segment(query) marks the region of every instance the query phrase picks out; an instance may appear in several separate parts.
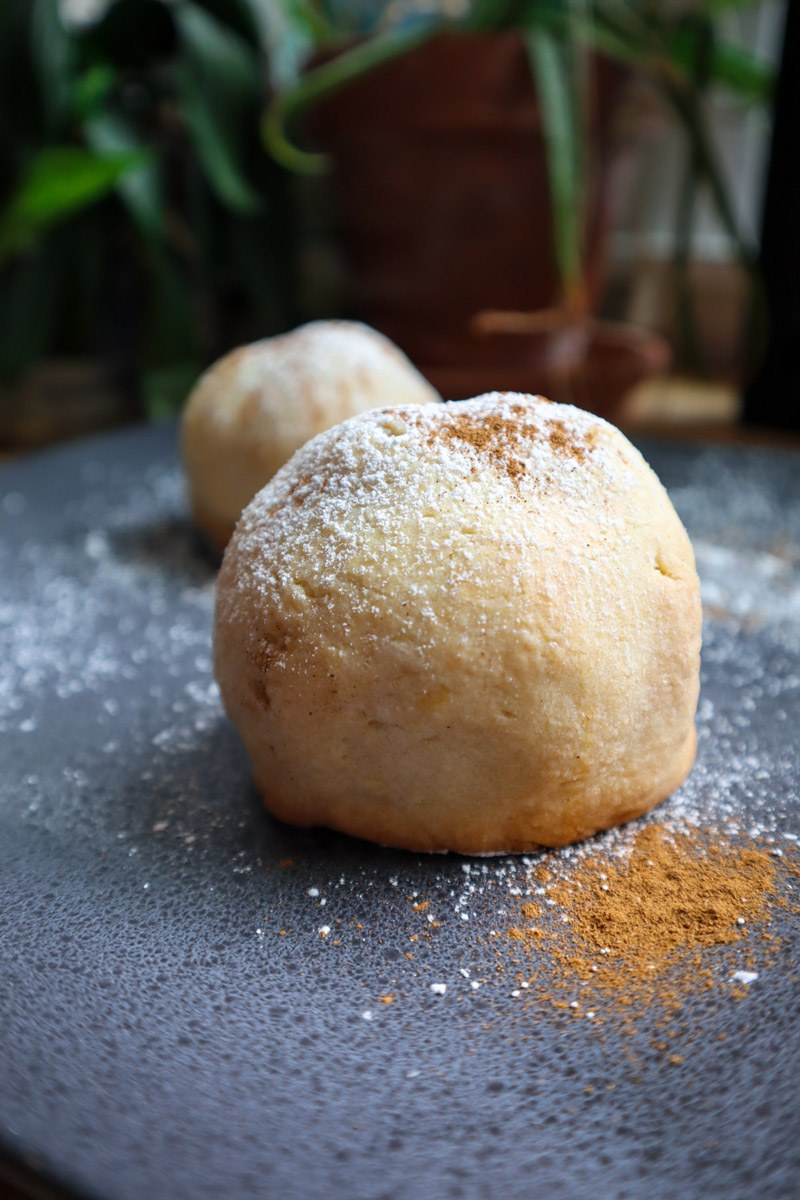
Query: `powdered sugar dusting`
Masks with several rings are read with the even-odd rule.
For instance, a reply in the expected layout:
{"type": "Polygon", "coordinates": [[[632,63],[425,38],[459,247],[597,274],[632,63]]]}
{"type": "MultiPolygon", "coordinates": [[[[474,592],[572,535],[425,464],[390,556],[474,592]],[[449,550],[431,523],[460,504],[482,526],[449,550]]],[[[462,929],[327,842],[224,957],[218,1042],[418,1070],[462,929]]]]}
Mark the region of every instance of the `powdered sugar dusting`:
{"type": "Polygon", "coordinates": [[[541,398],[508,393],[494,393],[465,402],[450,403],[428,408],[405,406],[373,411],[351,419],[310,441],[250,506],[250,522],[275,515],[270,511],[283,490],[290,491],[297,507],[307,500],[341,495],[347,503],[363,488],[373,506],[390,501],[401,504],[407,483],[431,468],[433,489],[440,495],[447,489],[462,495],[476,474],[491,487],[493,499],[506,500],[509,480],[518,483],[521,492],[530,502],[553,488],[578,506],[589,508],[587,473],[601,479],[604,487],[624,491],[634,486],[629,465],[640,456],[607,421],[571,406],[553,404],[541,398]]]}
{"type": "MultiPolygon", "coordinates": [[[[0,563],[3,585],[0,591],[0,734],[25,736],[47,759],[48,786],[40,769],[31,775],[30,816],[50,821],[57,810],[61,820],[80,811],[93,785],[89,767],[71,765],[78,737],[59,742],[61,727],[93,730],[98,761],[117,762],[126,748],[152,761],[142,776],[146,787],[154,756],[189,752],[222,718],[218,691],[211,672],[210,633],[214,578],[209,564],[201,557],[184,515],[184,483],[178,468],[150,467],[137,478],[124,468],[109,470],[90,460],[85,465],[86,494],[67,503],[59,515],[64,533],[56,540],[47,521],[15,547],[13,558],[0,563]],[[65,763],[58,787],[51,782],[61,760],[65,763]]],[[[27,508],[13,492],[6,513],[24,514],[27,508]]]]}
{"type": "MultiPolygon", "coordinates": [[[[381,403],[381,394],[415,403],[437,402],[438,395],[400,350],[384,335],[364,324],[355,321],[329,320],[311,322],[292,331],[237,348],[213,365],[201,379],[198,391],[212,383],[223,393],[235,392],[276,421],[291,421],[299,405],[310,414],[343,414],[381,403]]],[[[213,402],[206,406],[207,419],[219,428],[242,421],[235,405],[213,402]]]]}
{"type": "Polygon", "coordinates": [[[473,538],[483,526],[498,531],[495,554],[500,561],[514,562],[523,548],[565,534],[578,563],[587,545],[581,531],[590,526],[599,536],[625,537],[625,529],[611,499],[634,491],[647,471],[637,451],[610,425],[585,411],[511,393],[487,395],[468,402],[427,407],[404,406],[361,414],[314,438],[282,469],[245,510],[236,535],[238,561],[248,586],[290,585],[294,562],[283,551],[311,522],[319,534],[315,575],[320,588],[332,587],[356,554],[366,564],[382,562],[387,553],[395,553],[409,563],[409,581],[423,574],[427,555],[436,548],[450,550],[450,582],[454,586],[475,574],[473,538]]]}
{"type": "Polygon", "coordinates": [[[517,394],[496,394],[434,408],[388,408],[348,421],[311,442],[243,514],[219,579],[216,659],[223,698],[250,754],[256,780],[281,780],[283,810],[262,784],[271,812],[336,824],[339,789],[356,815],[342,826],[378,841],[431,848],[508,849],[540,840],[566,842],[634,811],[641,798],[669,788],[689,765],[699,643],[699,605],[689,542],[655,476],[620,433],[586,412],[517,394]],[[644,783],[620,766],[618,787],[607,786],[594,816],[589,794],[610,760],[619,763],[624,752],[652,774],[644,783]],[[541,772],[541,827],[533,814],[522,829],[520,792],[548,754],[550,766],[541,772]],[[382,803],[369,784],[378,768],[392,776],[382,803]],[[445,776],[441,802],[417,797],[445,776]],[[455,795],[463,800],[461,838],[449,807],[455,795]],[[498,793],[494,817],[487,818],[484,795],[492,786],[498,793]],[[557,789],[571,780],[577,798],[562,801],[557,789]],[[586,730],[596,718],[605,732],[597,739],[586,730]],[[660,729],[652,713],[663,702],[660,729]]]}

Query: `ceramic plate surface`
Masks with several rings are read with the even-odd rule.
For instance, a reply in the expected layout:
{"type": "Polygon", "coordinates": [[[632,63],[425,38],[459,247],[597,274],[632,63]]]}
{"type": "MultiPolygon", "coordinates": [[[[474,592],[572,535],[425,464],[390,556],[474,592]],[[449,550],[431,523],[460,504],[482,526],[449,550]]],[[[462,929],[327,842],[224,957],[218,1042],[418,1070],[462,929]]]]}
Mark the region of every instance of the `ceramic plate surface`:
{"type": "MultiPolygon", "coordinates": [[[[528,869],[521,859],[470,860],[394,853],[323,832],[299,833],[274,823],[260,809],[236,733],[222,715],[209,661],[214,572],[188,521],[173,426],[114,434],[37,456],[0,471],[0,733],[3,749],[0,788],[0,1150],[60,1187],[105,1200],[273,1197],[439,1198],[785,1197],[796,1196],[800,1167],[799,922],[791,907],[776,910],[771,927],[781,949],[738,1002],[719,987],[686,1000],[679,1064],[654,1047],[649,1015],[628,1035],[521,1001],[512,979],[498,970],[496,937],[511,925],[528,869]]],[[[695,541],[706,609],[698,762],[689,782],[656,816],[662,822],[701,815],[707,825],[754,830],[778,850],[800,832],[800,460],[794,453],[647,444],[646,450],[695,541]]]]}

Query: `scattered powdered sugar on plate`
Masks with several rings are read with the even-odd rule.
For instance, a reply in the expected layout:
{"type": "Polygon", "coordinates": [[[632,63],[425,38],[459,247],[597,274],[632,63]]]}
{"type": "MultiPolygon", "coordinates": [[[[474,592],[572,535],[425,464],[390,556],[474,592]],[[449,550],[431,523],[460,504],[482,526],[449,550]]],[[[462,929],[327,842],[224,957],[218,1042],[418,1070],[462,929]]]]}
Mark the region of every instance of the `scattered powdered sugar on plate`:
{"type": "MultiPolygon", "coordinates": [[[[790,1195],[797,1075],[793,1049],[798,933],[794,909],[778,907],[758,930],[752,904],[736,911],[731,946],[711,947],[716,986],[690,995],[663,1038],[638,1011],[641,1030],[619,1046],[602,990],[569,971],[545,1007],[535,994],[542,955],[535,947],[519,969],[507,961],[537,924],[568,933],[573,912],[558,900],[565,881],[615,888],[641,831],[660,827],[666,840],[711,836],[774,860],[782,882],[797,862],[800,704],[800,497],[798,459],[760,452],[648,446],[646,456],[664,480],[696,544],[706,609],[697,765],[682,789],[646,820],[552,854],[484,860],[399,854],[321,831],[307,833],[280,826],[261,812],[235,733],[223,718],[212,674],[210,646],[214,572],[191,532],[172,440],[152,430],[70,448],[0,471],[0,720],[4,749],[0,820],[3,981],[4,1088],[26,1132],[25,1148],[85,1179],[98,1164],[112,1182],[125,1162],[142,1179],[170,1180],[179,1158],[194,1175],[179,1195],[225,1192],[233,1161],[252,1187],[297,1179],[298,1167],[324,1192],[333,1171],[355,1192],[379,1156],[384,1191],[481,1192],[491,1172],[508,1170],[508,1195],[530,1191],[531,1130],[553,1158],[534,1165],[545,1193],[752,1194],[754,1177],[766,1195],[790,1195]],[[174,1145],[214,1146],[216,1167],[199,1152],[175,1157],[174,1145]],[[454,1148],[460,1174],[448,1176],[440,1144],[454,1148]],[[304,1129],[320,1127],[310,1152],[304,1129]]],[[[600,944],[593,967],[614,955],[600,944]]]]}
{"type": "MultiPolygon", "coordinates": [[[[28,698],[43,688],[62,701],[89,694],[115,716],[119,702],[101,700],[109,683],[135,680],[143,666],[156,663],[171,674],[190,651],[204,672],[210,669],[209,634],[214,580],[189,538],[172,535],[164,514],[182,507],[183,487],[179,471],[153,474],[143,488],[132,490],[126,503],[110,508],[80,504],[68,507],[66,518],[74,517],[72,536],[62,542],[27,540],[17,549],[15,587],[0,594],[0,651],[6,668],[0,678],[0,732],[18,728],[28,698]],[[181,579],[176,594],[175,575],[181,579]]],[[[205,678],[186,682],[188,716],[193,721],[218,704],[215,686],[205,678]]],[[[177,727],[162,731],[167,743],[177,727]]]]}
{"type": "Polygon", "coordinates": [[[798,562],[787,554],[753,551],[747,552],[697,539],[694,543],[698,572],[703,582],[703,598],[709,612],[719,619],[779,623],[789,621],[800,625],[800,590],[797,585],[798,562]]]}
{"type": "MultiPolygon", "coordinates": [[[[148,467],[140,474],[90,461],[84,465],[84,494],[65,503],[58,513],[59,532],[45,519],[12,550],[6,546],[0,581],[0,732],[29,738],[28,759],[37,769],[26,774],[30,796],[26,816],[53,829],[65,821],[102,816],[103,810],[89,808],[95,776],[117,764],[122,780],[132,771],[146,789],[152,778],[153,756],[190,753],[222,717],[218,691],[212,673],[210,643],[215,575],[186,520],[183,478],[178,468],[148,467]],[[94,743],[91,751],[85,748],[87,733],[94,743]]],[[[24,514],[30,506],[12,493],[13,504],[4,503],[6,514],[24,514]]]]}

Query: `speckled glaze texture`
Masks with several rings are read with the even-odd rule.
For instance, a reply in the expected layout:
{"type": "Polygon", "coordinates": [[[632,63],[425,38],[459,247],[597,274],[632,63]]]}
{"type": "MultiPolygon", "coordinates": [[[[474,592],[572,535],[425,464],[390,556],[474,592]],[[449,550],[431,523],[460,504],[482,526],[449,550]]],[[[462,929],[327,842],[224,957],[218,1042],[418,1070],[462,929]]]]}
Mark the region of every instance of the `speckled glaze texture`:
{"type": "MultiPolygon", "coordinates": [[[[488,974],[485,938],[503,917],[527,871],[524,859],[469,860],[391,852],[331,834],[289,830],[262,813],[237,736],[223,716],[209,661],[214,569],[193,539],[177,460],[174,427],[115,434],[33,458],[0,472],[0,737],[0,1153],[81,1196],[123,1200],[219,1197],[466,1198],[724,1197],[745,1200],[795,1196],[800,1169],[797,917],[776,907],[780,953],[737,1004],[712,991],[688,998],[686,1016],[698,1031],[682,1064],[667,1067],[645,1028],[628,1038],[520,1007],[509,981],[472,989],[465,982],[488,974]],[[409,935],[429,916],[436,932],[407,958],[409,935]],[[425,915],[412,910],[414,893],[430,903],[425,915]]],[[[644,445],[694,541],[706,611],[697,768],[656,819],[790,841],[800,825],[800,457],[789,453],[644,445]]],[[[625,842],[626,829],[594,840],[625,842]]]]}

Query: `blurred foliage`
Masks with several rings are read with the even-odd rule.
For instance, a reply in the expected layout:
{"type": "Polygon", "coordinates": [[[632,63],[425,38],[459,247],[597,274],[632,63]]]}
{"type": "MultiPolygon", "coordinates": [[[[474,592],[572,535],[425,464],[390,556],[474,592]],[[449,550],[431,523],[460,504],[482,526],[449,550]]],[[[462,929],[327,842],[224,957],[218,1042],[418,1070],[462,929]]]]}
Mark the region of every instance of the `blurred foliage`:
{"type": "Polygon", "coordinates": [[[97,356],[112,363],[151,414],[176,407],[205,361],[235,341],[267,334],[290,324],[292,218],[285,173],[264,151],[259,135],[268,48],[258,6],[243,0],[119,0],[97,5],[96,19],[70,23],[69,4],[51,0],[4,0],[0,7],[0,198],[0,381],[14,380],[42,357],[97,356]]]}
{"type": "Polygon", "coordinates": [[[710,0],[666,5],[659,0],[351,0],[0,0],[0,383],[15,379],[40,359],[67,355],[94,356],[113,363],[151,414],[177,407],[203,364],[230,345],[292,325],[294,211],[285,167],[318,169],[321,160],[296,146],[288,133],[297,114],[337,87],[439,32],[515,29],[525,38],[540,95],[550,172],[557,249],[567,309],[581,307],[585,191],[586,49],[593,49],[646,73],[658,84],[686,134],[690,150],[680,212],[683,256],[697,187],[708,187],[729,233],[749,262],[707,126],[704,101],[709,88],[720,84],[751,104],[768,97],[772,79],[766,66],[724,40],[720,18],[747,0],[710,0]]]}
{"type": "Polygon", "coordinates": [[[264,116],[263,138],[275,158],[291,168],[313,172],[325,169],[324,157],[299,150],[287,132],[296,116],[328,93],[437,34],[515,30],[525,40],[538,93],[547,154],[556,249],[567,312],[581,312],[585,304],[582,249],[587,225],[586,142],[589,103],[587,51],[602,54],[650,78],[659,90],[687,139],[687,173],[676,218],[678,253],[683,261],[697,192],[706,187],[725,230],[746,266],[752,270],[756,256],[741,234],[707,119],[707,96],[713,88],[723,88],[748,105],[768,102],[773,84],[773,69],[726,38],[727,21],[735,10],[758,7],[760,0],[517,0],[393,0],[387,5],[329,0],[295,0],[284,9],[292,31],[289,44],[306,49],[318,44],[341,52],[298,79],[276,80],[278,89],[264,116]]]}

